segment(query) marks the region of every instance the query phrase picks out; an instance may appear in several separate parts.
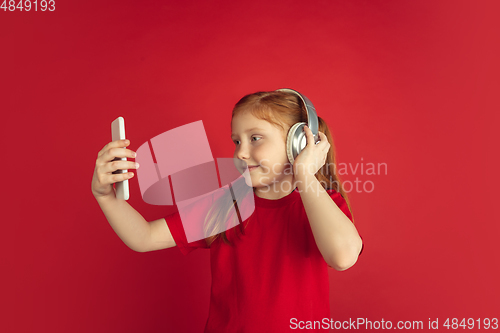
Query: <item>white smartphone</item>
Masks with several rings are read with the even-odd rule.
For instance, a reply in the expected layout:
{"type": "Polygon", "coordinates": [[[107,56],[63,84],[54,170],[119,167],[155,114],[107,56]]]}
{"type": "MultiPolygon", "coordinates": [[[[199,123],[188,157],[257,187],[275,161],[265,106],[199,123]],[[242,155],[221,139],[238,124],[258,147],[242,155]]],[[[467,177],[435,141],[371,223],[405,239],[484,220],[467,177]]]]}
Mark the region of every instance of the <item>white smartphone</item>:
{"type": "MultiPolygon", "coordinates": [[[[112,141],[121,140],[125,140],[125,129],[124,118],[120,116],[112,122],[111,126],[112,134],[112,141]]],[[[129,200],[129,188],[128,179],[123,181],[115,183],[116,195],[117,198],[123,200],[129,200]]],[[[129,170],[116,170],[113,174],[123,173],[127,173],[129,170]]],[[[127,161],[126,157],[120,158],[117,157],[113,160],[122,160],[127,161]]]]}

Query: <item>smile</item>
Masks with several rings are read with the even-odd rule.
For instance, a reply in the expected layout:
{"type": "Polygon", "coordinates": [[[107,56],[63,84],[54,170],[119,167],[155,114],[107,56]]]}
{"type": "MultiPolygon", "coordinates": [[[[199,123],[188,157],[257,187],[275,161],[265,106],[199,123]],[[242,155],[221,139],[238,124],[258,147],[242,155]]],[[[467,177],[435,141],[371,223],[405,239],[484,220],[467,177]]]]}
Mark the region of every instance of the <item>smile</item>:
{"type": "Polygon", "coordinates": [[[258,164],[257,166],[248,166],[248,168],[249,172],[257,168],[258,168],[258,164]]]}

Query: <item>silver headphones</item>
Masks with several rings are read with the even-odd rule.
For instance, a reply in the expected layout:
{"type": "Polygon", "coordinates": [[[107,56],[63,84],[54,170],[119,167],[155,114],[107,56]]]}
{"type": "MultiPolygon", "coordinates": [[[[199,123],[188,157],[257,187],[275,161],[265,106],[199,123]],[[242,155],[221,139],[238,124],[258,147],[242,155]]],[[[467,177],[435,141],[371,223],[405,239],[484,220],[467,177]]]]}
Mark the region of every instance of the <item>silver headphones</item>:
{"type": "Polygon", "coordinates": [[[293,165],[295,159],[299,154],[307,145],[307,138],[304,131],[304,126],[307,125],[311,130],[314,136],[314,140],[317,145],[319,137],[318,134],[318,128],[319,124],[318,119],[314,105],[311,102],[307,97],[292,89],[284,88],[282,89],[278,89],[275,91],[281,91],[295,94],[300,97],[307,111],[308,123],[300,122],[296,123],[289,129],[286,144],[287,154],[289,162],[293,165]]]}

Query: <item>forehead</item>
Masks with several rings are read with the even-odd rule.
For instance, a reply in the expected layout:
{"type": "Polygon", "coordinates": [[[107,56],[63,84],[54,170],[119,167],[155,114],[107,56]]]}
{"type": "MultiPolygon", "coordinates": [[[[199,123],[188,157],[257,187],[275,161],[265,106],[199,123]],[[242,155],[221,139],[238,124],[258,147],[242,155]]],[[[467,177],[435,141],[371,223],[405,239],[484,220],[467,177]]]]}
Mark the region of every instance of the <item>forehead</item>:
{"type": "Polygon", "coordinates": [[[231,121],[231,131],[232,136],[241,135],[253,130],[259,130],[269,132],[275,132],[277,129],[271,124],[267,121],[260,119],[256,117],[250,112],[243,112],[234,116],[231,121]]]}

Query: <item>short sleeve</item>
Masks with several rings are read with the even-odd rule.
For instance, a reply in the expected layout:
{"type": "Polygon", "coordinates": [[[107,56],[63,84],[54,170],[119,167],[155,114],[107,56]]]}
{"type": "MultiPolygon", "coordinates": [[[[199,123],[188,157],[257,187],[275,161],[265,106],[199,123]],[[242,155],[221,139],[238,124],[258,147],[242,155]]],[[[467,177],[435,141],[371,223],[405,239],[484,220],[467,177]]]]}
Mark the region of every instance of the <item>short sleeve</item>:
{"type": "MultiPolygon", "coordinates": [[[[347,203],[340,193],[334,190],[335,189],[329,189],[331,190],[327,190],[327,192],[330,196],[332,199],[346,216],[351,220],[351,223],[353,221],[351,212],[350,211],[348,207],[347,203]]],[[[362,237],[359,233],[358,229],[358,234],[359,234],[361,239],[362,239],[362,248],[359,254],[360,256],[364,249],[364,242],[362,237]]]]}
{"type": "Polygon", "coordinates": [[[166,222],[174,240],[177,246],[182,253],[186,255],[198,248],[209,248],[207,244],[205,239],[201,239],[193,242],[188,243],[187,239],[180,216],[178,211],[174,213],[165,217],[166,222]]]}

